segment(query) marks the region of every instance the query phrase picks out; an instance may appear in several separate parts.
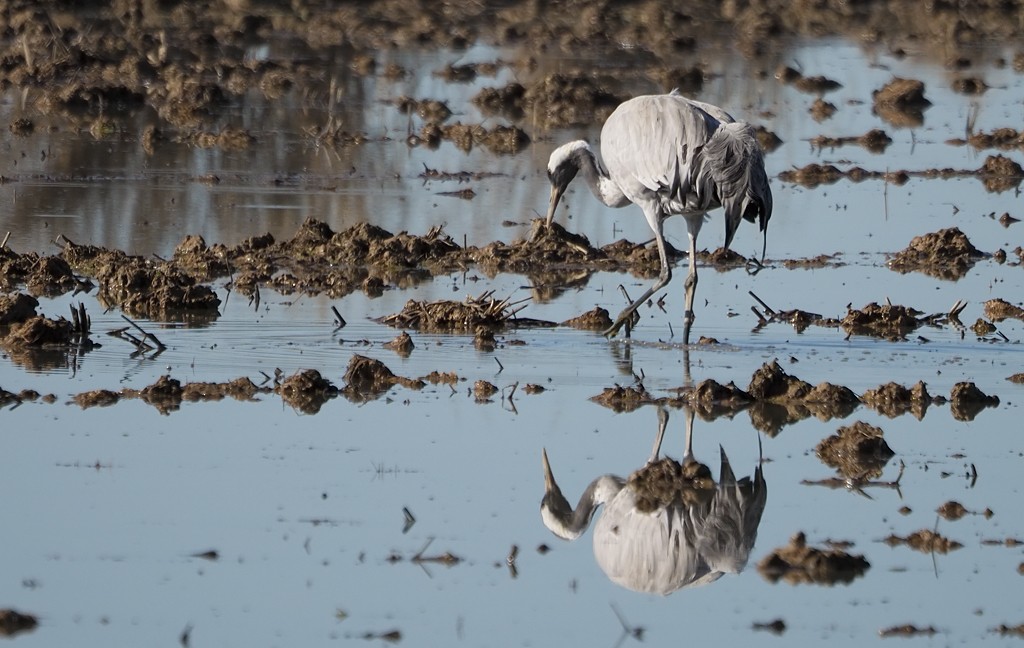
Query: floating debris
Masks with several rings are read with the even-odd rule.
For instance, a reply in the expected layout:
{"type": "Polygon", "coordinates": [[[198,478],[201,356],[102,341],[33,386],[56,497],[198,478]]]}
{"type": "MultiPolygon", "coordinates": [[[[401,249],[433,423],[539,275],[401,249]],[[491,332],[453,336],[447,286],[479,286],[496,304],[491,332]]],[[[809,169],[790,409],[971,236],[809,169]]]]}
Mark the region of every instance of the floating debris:
{"type": "Polygon", "coordinates": [[[766,631],[776,635],[782,635],[786,629],[786,625],[783,619],[779,618],[768,622],[754,622],[752,625],[752,629],[756,631],[766,631]]]}

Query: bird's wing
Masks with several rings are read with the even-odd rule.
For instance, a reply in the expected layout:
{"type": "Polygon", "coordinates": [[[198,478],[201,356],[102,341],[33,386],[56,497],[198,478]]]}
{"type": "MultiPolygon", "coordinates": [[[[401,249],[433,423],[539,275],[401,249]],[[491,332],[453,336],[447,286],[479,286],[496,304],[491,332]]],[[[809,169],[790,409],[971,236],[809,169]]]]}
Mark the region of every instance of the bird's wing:
{"type": "MultiPolygon", "coordinates": [[[[696,190],[699,194],[704,189],[695,186],[695,158],[718,127],[718,120],[694,102],[678,95],[639,96],[620,105],[607,120],[601,133],[601,153],[610,176],[634,203],[655,198],[662,202],[675,202],[673,211],[682,211],[688,201],[687,195],[696,190]]],[[[716,109],[717,113],[727,116],[722,110],[716,109]]]]}

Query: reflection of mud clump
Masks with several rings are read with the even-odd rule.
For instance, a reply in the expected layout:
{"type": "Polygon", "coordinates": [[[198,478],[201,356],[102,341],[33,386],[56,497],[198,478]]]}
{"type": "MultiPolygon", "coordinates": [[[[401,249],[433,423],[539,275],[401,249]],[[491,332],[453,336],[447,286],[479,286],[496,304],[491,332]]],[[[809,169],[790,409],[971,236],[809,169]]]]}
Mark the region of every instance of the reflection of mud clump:
{"type": "Polygon", "coordinates": [[[784,171],[779,174],[779,178],[784,181],[802,185],[812,189],[823,184],[833,184],[846,175],[832,164],[826,164],[810,163],[803,167],[784,171]]]}
{"type": "Polygon", "coordinates": [[[987,156],[984,165],[977,171],[982,177],[986,189],[991,192],[1002,192],[1016,188],[1024,177],[1024,168],[1011,159],[1001,155],[987,156]]]}
{"type": "Polygon", "coordinates": [[[871,564],[861,555],[852,555],[838,549],[818,549],[807,546],[805,534],[801,532],[795,535],[787,546],[777,549],[763,559],[758,565],[758,569],[762,576],[774,584],[782,579],[792,584],[816,584],[833,585],[838,583],[847,584],[865,573],[871,564]]]}
{"type": "Polygon", "coordinates": [[[823,420],[848,416],[860,404],[857,396],[848,388],[825,382],[813,387],[808,383],[788,374],[774,361],[765,364],[754,373],[747,391],[756,401],[749,411],[753,427],[770,435],[776,435],[784,426],[814,415],[823,420]]]}
{"type": "Polygon", "coordinates": [[[817,136],[811,140],[811,144],[819,149],[828,148],[833,148],[849,144],[856,144],[861,146],[871,152],[876,153],[884,152],[887,147],[892,143],[892,139],[883,131],[879,129],[873,129],[860,136],[832,137],[821,135],[817,136]]]}
{"type": "Polygon", "coordinates": [[[961,503],[951,500],[946,502],[938,508],[936,512],[945,519],[951,521],[955,521],[964,517],[969,511],[961,503]]]}
{"type": "Polygon", "coordinates": [[[883,541],[892,546],[904,545],[924,553],[937,553],[944,554],[962,547],[962,544],[927,529],[923,529],[904,537],[892,534],[883,541]]]}
{"type": "MultiPolygon", "coordinates": [[[[1000,298],[988,300],[984,304],[984,313],[985,317],[994,322],[1000,322],[1006,319],[1014,318],[1024,320],[1024,309],[1010,303],[1000,298]]],[[[3,318],[0,318],[1,323],[3,318]]]]}
{"type": "Polygon", "coordinates": [[[467,296],[466,301],[460,302],[444,300],[432,302],[409,300],[401,312],[378,319],[380,323],[400,328],[406,328],[422,331],[476,331],[479,327],[492,328],[502,328],[509,317],[508,300],[496,301],[488,292],[477,298],[467,296]]]}
{"type": "Polygon", "coordinates": [[[888,304],[882,305],[873,302],[860,309],[850,309],[847,314],[841,321],[842,328],[851,334],[870,335],[894,341],[903,339],[905,335],[918,327],[920,323],[915,310],[906,306],[888,304]]]}
{"type": "Polygon", "coordinates": [[[923,110],[932,104],[924,96],[924,83],[920,81],[899,78],[895,78],[880,89],[873,92],[873,111],[884,120],[897,127],[913,127],[923,125],[923,110]]]}
{"type": "Polygon", "coordinates": [[[256,385],[248,377],[242,377],[232,381],[219,383],[201,382],[186,383],[180,396],[183,400],[192,402],[203,401],[219,401],[228,396],[239,401],[253,401],[256,394],[272,391],[268,388],[262,388],[256,385]]]}
{"type": "Polygon", "coordinates": [[[306,414],[315,414],[319,412],[324,403],[337,395],[338,389],[316,370],[309,369],[300,371],[283,381],[276,389],[284,401],[294,408],[306,414]]]}
{"type": "Polygon", "coordinates": [[[901,273],[919,271],[940,279],[957,280],[964,276],[977,259],[984,257],[984,253],[977,249],[959,229],[953,227],[913,238],[907,248],[896,254],[888,263],[890,268],[901,273]]]}
{"type": "Polygon", "coordinates": [[[606,309],[599,307],[595,307],[594,309],[569,320],[562,322],[561,325],[584,330],[605,330],[611,327],[612,323],[609,313],[606,309]]]}
{"type": "Polygon", "coordinates": [[[473,392],[476,402],[488,402],[493,395],[499,390],[495,385],[485,380],[478,380],[474,383],[473,392]]]}
{"type": "MultiPolygon", "coordinates": [[[[151,385],[144,387],[137,395],[147,403],[155,407],[162,414],[168,414],[179,409],[183,398],[183,389],[180,381],[164,375],[151,385]]],[[[126,395],[136,395],[133,393],[126,393],[126,395]]]]}
{"type": "Polygon", "coordinates": [[[866,404],[885,416],[892,418],[899,416],[909,411],[919,420],[923,418],[929,405],[933,403],[933,398],[928,392],[924,382],[920,381],[910,389],[894,382],[887,383],[873,390],[869,390],[862,395],[861,400],[866,404]]]}
{"type": "Polygon", "coordinates": [[[602,123],[625,98],[613,94],[592,79],[582,76],[571,76],[560,74],[552,74],[528,88],[523,98],[524,106],[539,118],[540,125],[544,130],[574,126],[588,126],[595,123],[602,123]]]}
{"type": "Polygon", "coordinates": [[[953,386],[950,397],[950,403],[951,413],[954,418],[961,421],[972,421],[985,407],[997,407],[1001,400],[996,396],[991,396],[984,393],[972,382],[960,382],[953,386]]]}
{"type": "Polygon", "coordinates": [[[707,466],[696,461],[688,461],[682,464],[666,456],[632,473],[628,480],[628,486],[635,492],[637,510],[645,514],[681,502],[692,503],[709,500],[715,486],[710,470],[707,466]]]}
{"type": "Polygon", "coordinates": [[[350,360],[344,379],[346,384],[340,392],[349,399],[358,402],[375,399],[397,384],[412,389],[420,389],[426,384],[422,381],[396,376],[391,370],[380,361],[356,354],[350,360]]]}
{"type": "Polygon", "coordinates": [[[605,388],[601,394],[594,396],[589,400],[609,408],[618,413],[634,411],[643,405],[657,402],[641,385],[637,388],[617,386],[610,388],[605,388]]]}
{"type": "Polygon", "coordinates": [[[32,630],[37,627],[38,623],[37,618],[33,615],[22,613],[12,609],[2,609],[0,612],[0,635],[4,636],[11,637],[20,633],[32,630]]]}
{"type": "Polygon", "coordinates": [[[895,454],[883,438],[883,430],[858,420],[853,425],[840,427],[835,434],[821,441],[816,448],[816,454],[824,463],[836,469],[846,477],[875,478],[881,475],[883,467],[895,454]]]}
{"type": "Polygon", "coordinates": [[[36,315],[35,309],[39,304],[38,300],[31,296],[23,293],[14,293],[7,295],[0,295],[0,326],[23,322],[28,319],[36,315]]]}

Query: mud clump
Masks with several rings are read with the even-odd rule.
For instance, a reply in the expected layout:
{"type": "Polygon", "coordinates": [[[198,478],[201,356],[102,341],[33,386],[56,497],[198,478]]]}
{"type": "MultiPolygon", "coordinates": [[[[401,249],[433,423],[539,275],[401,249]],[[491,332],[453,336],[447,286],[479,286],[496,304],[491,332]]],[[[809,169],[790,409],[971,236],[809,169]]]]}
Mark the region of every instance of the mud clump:
{"type": "Polygon", "coordinates": [[[883,638],[894,637],[933,636],[939,632],[934,626],[921,627],[911,624],[893,626],[879,630],[879,636],[883,638]]]}
{"type": "Polygon", "coordinates": [[[711,420],[720,416],[733,414],[746,408],[754,401],[754,397],[736,386],[734,382],[723,385],[712,379],[705,379],[683,395],[696,414],[705,420],[711,420]]]}
{"type": "Polygon", "coordinates": [[[746,391],[754,398],[758,400],[796,400],[801,399],[809,393],[813,388],[810,384],[786,373],[775,359],[770,364],[766,363],[754,373],[746,391]]]}
{"type": "Polygon", "coordinates": [[[996,407],[1000,404],[1000,400],[997,396],[984,394],[973,382],[959,382],[952,388],[950,399],[951,414],[956,420],[965,421],[972,421],[984,409],[988,407],[996,407]]]}
{"type": "Polygon", "coordinates": [[[805,534],[801,532],[791,538],[789,545],[776,549],[762,560],[758,565],[758,569],[764,578],[773,583],[783,580],[792,584],[820,584],[824,585],[847,584],[866,572],[871,564],[861,555],[851,555],[839,549],[819,549],[807,546],[805,534]]]}
{"type": "Polygon", "coordinates": [[[954,500],[950,500],[939,507],[937,510],[938,515],[949,521],[955,521],[961,519],[970,512],[960,503],[954,500]]]}
{"type": "Polygon", "coordinates": [[[935,400],[928,392],[925,382],[919,381],[911,389],[894,382],[887,383],[875,389],[866,391],[861,398],[862,402],[889,418],[894,418],[910,411],[919,420],[923,419],[927,409],[935,400]]]}
{"type": "Polygon", "coordinates": [[[613,387],[604,389],[601,394],[591,397],[591,401],[620,413],[633,411],[646,404],[657,403],[656,399],[641,385],[637,387],[624,387],[616,385],[613,387]]]}
{"type": "Polygon", "coordinates": [[[901,273],[919,271],[936,278],[956,281],[963,277],[979,258],[985,257],[984,253],[977,249],[959,229],[953,227],[913,238],[907,248],[896,254],[889,262],[890,268],[901,273]]]}
{"type": "Polygon", "coordinates": [[[121,393],[105,389],[99,389],[81,393],[75,395],[72,400],[83,409],[87,409],[93,407],[106,407],[116,404],[121,398],[121,393]]]}
{"type": "Polygon", "coordinates": [[[881,429],[861,421],[857,421],[853,425],[840,427],[835,434],[821,441],[816,448],[816,455],[826,464],[836,469],[844,476],[870,479],[880,477],[884,466],[895,454],[885,441],[881,429]]]}
{"type": "Polygon", "coordinates": [[[1000,322],[1009,319],[1018,319],[1024,321],[1024,309],[1010,303],[1000,298],[996,298],[984,302],[984,313],[985,317],[993,322],[1000,322]]]}
{"type": "Polygon", "coordinates": [[[388,367],[378,360],[356,354],[351,358],[343,379],[346,383],[340,392],[348,399],[357,402],[362,402],[378,398],[396,384],[415,390],[421,389],[426,384],[421,380],[415,380],[395,375],[388,367]]]}
{"type": "Polygon", "coordinates": [[[895,341],[904,339],[906,335],[922,324],[918,318],[919,312],[906,306],[888,304],[882,305],[873,302],[860,309],[850,309],[840,323],[843,329],[849,334],[869,335],[895,341]]]}
{"type": "Polygon", "coordinates": [[[578,316],[562,322],[560,325],[583,330],[593,330],[604,331],[611,327],[613,323],[608,310],[600,307],[595,307],[594,309],[578,316]]]}
{"type": "MultiPolygon", "coordinates": [[[[317,414],[327,401],[337,396],[338,390],[334,385],[317,371],[312,369],[306,369],[298,372],[281,382],[275,389],[286,403],[305,414],[317,414]]],[[[350,372],[353,365],[350,361],[350,372]]]]}
{"type": "Polygon", "coordinates": [[[898,127],[915,127],[923,124],[923,110],[932,104],[924,96],[925,86],[923,82],[917,80],[905,79],[897,77],[881,88],[872,92],[873,102],[873,112],[887,122],[898,127]]]}
{"type": "Polygon", "coordinates": [[[401,357],[408,357],[414,349],[415,345],[411,337],[407,332],[403,331],[397,337],[383,345],[384,348],[394,351],[401,357]]]}
{"type": "Polygon", "coordinates": [[[182,400],[191,402],[210,401],[220,401],[226,397],[230,397],[238,401],[254,401],[257,394],[271,392],[271,388],[258,386],[246,377],[242,377],[232,381],[216,383],[206,382],[193,382],[185,384],[180,394],[182,400]]]}
{"type": "Polygon", "coordinates": [[[783,181],[801,185],[810,188],[814,188],[826,184],[834,184],[847,175],[832,164],[825,164],[811,163],[800,168],[787,170],[780,173],[779,178],[783,181]]]}
{"type": "Polygon", "coordinates": [[[0,326],[23,322],[36,315],[36,308],[39,304],[37,299],[29,295],[20,292],[6,295],[0,295],[0,326]]]}
{"type": "Polygon", "coordinates": [[[390,326],[428,332],[476,331],[479,327],[487,327],[497,329],[503,328],[511,313],[509,308],[509,300],[496,300],[489,292],[477,297],[467,297],[464,302],[444,300],[433,302],[410,300],[406,303],[401,312],[383,317],[376,321],[390,326]]]}
{"type": "Polygon", "coordinates": [[[1015,189],[1024,177],[1024,169],[1016,162],[1002,155],[987,156],[983,165],[977,172],[982,178],[987,191],[996,193],[1015,189]]]}
{"type": "Polygon", "coordinates": [[[18,634],[32,630],[36,628],[38,624],[37,618],[33,615],[19,612],[13,609],[0,609],[0,636],[12,637],[18,634]]]}
{"type": "Polygon", "coordinates": [[[855,144],[860,146],[873,153],[883,153],[893,140],[881,129],[873,129],[860,136],[832,137],[821,135],[811,139],[811,144],[819,149],[828,148],[834,148],[850,144],[855,144]]]}
{"type": "Polygon", "coordinates": [[[484,380],[478,380],[474,383],[473,394],[476,401],[481,403],[485,402],[489,402],[491,398],[498,390],[496,386],[488,381],[484,380]]]}
{"type": "Polygon", "coordinates": [[[71,322],[62,318],[56,320],[47,318],[41,315],[37,315],[18,323],[11,325],[8,333],[2,340],[4,348],[68,346],[73,342],[74,330],[71,322]]]}
{"type": "Polygon", "coordinates": [[[892,534],[883,540],[891,547],[904,545],[923,553],[937,553],[944,554],[962,547],[962,544],[927,529],[923,529],[904,537],[892,534]]]}
{"type": "Polygon", "coordinates": [[[666,457],[649,464],[631,474],[626,484],[635,492],[637,510],[643,513],[649,513],[681,502],[686,503],[710,499],[715,485],[710,469],[705,465],[693,460],[680,463],[670,458],[666,457]]]}

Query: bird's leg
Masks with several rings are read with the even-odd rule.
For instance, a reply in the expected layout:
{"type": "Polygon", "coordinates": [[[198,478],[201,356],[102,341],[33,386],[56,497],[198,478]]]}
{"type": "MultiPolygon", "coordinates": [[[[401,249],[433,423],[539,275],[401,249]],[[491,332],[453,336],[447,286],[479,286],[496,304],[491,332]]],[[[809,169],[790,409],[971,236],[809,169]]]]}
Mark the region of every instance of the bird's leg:
{"type": "Polygon", "coordinates": [[[604,335],[608,337],[614,337],[623,325],[628,321],[632,324],[631,318],[641,305],[648,300],[651,296],[670,282],[672,274],[670,265],[668,261],[664,240],[659,221],[658,226],[655,230],[655,238],[659,253],[661,266],[659,278],[653,285],[636,300],[631,303],[626,309],[621,312],[611,327],[604,331],[604,335]]]}
{"type": "Polygon", "coordinates": [[[685,307],[684,322],[683,341],[684,345],[688,345],[691,326],[695,318],[693,310],[693,305],[698,278],[696,264],[696,236],[692,231],[689,235],[690,244],[689,251],[689,272],[685,284],[685,307]]]}

